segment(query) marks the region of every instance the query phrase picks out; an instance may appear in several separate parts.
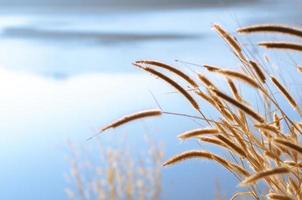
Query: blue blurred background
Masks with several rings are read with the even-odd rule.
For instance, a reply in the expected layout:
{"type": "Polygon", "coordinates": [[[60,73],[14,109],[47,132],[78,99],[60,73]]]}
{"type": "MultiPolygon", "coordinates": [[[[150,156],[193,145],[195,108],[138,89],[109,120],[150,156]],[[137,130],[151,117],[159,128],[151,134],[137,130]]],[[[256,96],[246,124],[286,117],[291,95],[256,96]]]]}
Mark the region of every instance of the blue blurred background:
{"type": "MultiPolygon", "coordinates": [[[[138,59],[156,59],[184,67],[188,72],[201,70],[197,67],[175,63],[175,59],[201,64],[206,63],[219,64],[223,66],[234,66],[238,63],[225,44],[211,29],[212,23],[219,23],[232,32],[239,26],[262,22],[269,23],[273,22],[301,24],[301,5],[298,1],[270,0],[251,0],[241,1],[225,0],[207,1],[155,0],[151,1],[143,0],[48,0],[0,0],[0,6],[0,141],[0,199],[19,199],[40,200],[67,199],[64,190],[66,183],[63,175],[68,169],[68,164],[64,158],[67,139],[85,146],[93,146],[97,142],[85,140],[94,133],[104,124],[119,116],[136,111],[157,106],[149,91],[153,93],[165,110],[196,114],[184,100],[161,82],[132,67],[131,63],[138,59]]],[[[163,187],[162,199],[214,199],[216,182],[219,182],[223,192],[230,196],[237,188],[237,182],[227,171],[213,163],[204,161],[190,161],[179,165],[162,169],[163,187]]],[[[166,116],[160,119],[151,119],[125,126],[100,137],[103,143],[112,144],[120,134],[128,134],[129,145],[139,152],[146,147],[142,145],[143,134],[147,132],[153,138],[164,143],[166,158],[181,151],[200,147],[196,142],[179,142],[176,137],[178,133],[199,126],[196,122],[185,118],[166,116]]],[[[208,148],[219,153],[217,149],[202,144],[201,148],[208,148]]],[[[210,115],[211,111],[204,106],[204,111],[210,115]]]]}

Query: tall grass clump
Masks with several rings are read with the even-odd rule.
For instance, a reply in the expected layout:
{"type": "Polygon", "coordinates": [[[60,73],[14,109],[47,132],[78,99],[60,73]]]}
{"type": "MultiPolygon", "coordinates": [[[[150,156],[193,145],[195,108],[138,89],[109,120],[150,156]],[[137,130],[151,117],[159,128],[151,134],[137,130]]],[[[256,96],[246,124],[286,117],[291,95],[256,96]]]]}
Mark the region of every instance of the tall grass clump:
{"type": "MultiPolygon", "coordinates": [[[[204,122],[205,126],[179,133],[178,137],[182,140],[194,139],[202,143],[214,144],[232,155],[228,157],[218,155],[206,150],[196,149],[180,152],[162,164],[165,166],[170,166],[191,159],[205,159],[213,161],[232,172],[237,179],[239,184],[242,189],[233,195],[232,199],[242,198],[255,199],[295,199],[302,200],[302,175],[301,171],[302,163],[302,149],[301,136],[302,130],[300,102],[288,88],[286,84],[275,74],[269,74],[267,68],[260,59],[255,60],[255,56],[247,49],[243,48],[238,39],[216,23],[213,27],[222,39],[229,45],[231,50],[238,59],[241,68],[236,70],[207,64],[201,69],[208,72],[198,71],[195,77],[186,74],[176,67],[158,61],[146,60],[135,61],[134,65],[170,85],[188,101],[188,105],[197,111],[198,116],[193,116],[182,113],[175,113],[162,110],[151,116],[171,115],[175,114],[193,118],[204,122]],[[201,100],[204,100],[217,111],[218,117],[212,118],[204,114],[205,107],[200,105],[201,100]],[[225,84],[218,85],[207,76],[209,72],[224,78],[225,84]],[[248,88],[254,95],[253,99],[248,99],[246,93],[241,91],[242,87],[248,88]],[[183,84],[174,80],[171,75],[175,75],[184,80],[183,84]],[[229,87],[224,89],[220,86],[225,85],[229,87]]],[[[302,29],[289,26],[267,24],[240,28],[237,32],[248,34],[259,33],[284,34],[302,39],[302,29]]],[[[284,41],[263,41],[259,43],[259,48],[275,49],[281,51],[302,51],[302,44],[284,41]]],[[[116,128],[119,123],[115,121],[114,125],[105,126],[101,132],[110,128],[116,128]]],[[[297,65],[297,70],[301,72],[301,66],[297,65]]],[[[140,118],[149,117],[141,114],[140,118]]],[[[287,78],[284,74],[283,80],[287,78]]],[[[127,123],[133,121],[129,119],[127,123]]]]}
{"type": "Polygon", "coordinates": [[[92,149],[84,149],[80,146],[73,143],[69,143],[68,148],[69,152],[67,157],[70,167],[65,177],[68,185],[65,189],[65,192],[69,200],[105,200],[109,199],[114,200],[122,199],[129,200],[136,199],[147,200],[160,199],[161,191],[161,175],[160,171],[163,154],[162,147],[149,140],[145,144],[147,147],[146,151],[142,151],[140,156],[135,157],[128,147],[121,144],[119,149],[113,148],[100,142],[92,149]],[[96,155],[95,151],[99,151],[96,155]],[[143,158],[138,157],[143,156],[143,158]]]}

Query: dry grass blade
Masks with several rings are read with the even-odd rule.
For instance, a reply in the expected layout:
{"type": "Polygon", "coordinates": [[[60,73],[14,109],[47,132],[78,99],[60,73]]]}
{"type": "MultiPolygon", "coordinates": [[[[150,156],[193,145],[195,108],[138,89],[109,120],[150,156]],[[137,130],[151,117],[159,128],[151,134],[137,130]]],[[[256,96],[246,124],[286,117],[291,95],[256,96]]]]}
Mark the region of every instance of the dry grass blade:
{"type": "Polygon", "coordinates": [[[281,139],[277,138],[273,140],[273,142],[279,145],[281,145],[288,148],[288,149],[295,150],[297,152],[302,154],[302,147],[301,147],[298,145],[293,143],[286,140],[281,139]]]}
{"type": "Polygon", "coordinates": [[[199,136],[207,134],[217,134],[218,132],[219,131],[215,128],[198,128],[200,129],[196,129],[188,131],[187,131],[179,135],[178,134],[178,138],[183,139],[183,140],[186,139],[199,136]]]}
{"type": "Polygon", "coordinates": [[[270,169],[263,171],[257,173],[251,176],[246,178],[246,179],[242,181],[240,185],[245,186],[252,184],[253,184],[257,181],[261,179],[269,177],[274,175],[278,175],[288,173],[290,172],[288,168],[284,167],[280,167],[278,168],[270,169]]]}
{"type": "Polygon", "coordinates": [[[251,60],[249,61],[250,65],[253,69],[257,75],[259,79],[262,83],[265,83],[266,82],[266,78],[264,73],[260,67],[257,63],[251,60]]]}
{"type": "Polygon", "coordinates": [[[244,27],[237,29],[237,32],[242,33],[249,33],[266,32],[273,32],[286,34],[302,37],[302,29],[297,28],[292,26],[288,26],[276,24],[264,24],[260,25],[256,25],[244,27]]]}
{"type": "Polygon", "coordinates": [[[285,49],[298,51],[302,51],[302,44],[287,42],[280,42],[268,41],[266,42],[261,42],[257,44],[260,46],[262,46],[267,48],[278,49],[285,49]]]}
{"type": "Polygon", "coordinates": [[[271,79],[274,84],[279,90],[286,98],[289,102],[294,108],[297,108],[297,104],[295,100],[294,99],[283,85],[273,76],[271,76],[271,79]]]}
{"type": "Polygon", "coordinates": [[[142,60],[140,61],[136,61],[136,64],[146,64],[155,66],[163,68],[168,70],[176,74],[181,77],[189,83],[190,85],[194,87],[198,87],[197,83],[190,77],[180,70],[172,66],[161,62],[150,60],[142,60]]]}
{"type": "Polygon", "coordinates": [[[199,110],[199,106],[192,96],[176,82],[163,74],[153,69],[148,67],[145,67],[137,66],[152,74],[167,82],[168,83],[172,86],[184,96],[192,105],[195,109],[199,110]]]}
{"type": "Polygon", "coordinates": [[[286,195],[274,193],[269,193],[267,196],[268,199],[275,200],[292,200],[294,199],[286,195]]]}
{"type": "Polygon", "coordinates": [[[127,115],[123,117],[108,125],[101,129],[102,132],[106,130],[111,128],[115,128],[131,121],[140,119],[148,117],[152,117],[161,115],[162,114],[161,110],[157,109],[150,109],[152,110],[147,110],[139,112],[134,113],[129,115],[127,115]]]}
{"type": "Polygon", "coordinates": [[[254,111],[252,109],[240,102],[227,95],[216,89],[212,89],[213,92],[219,97],[223,99],[237,107],[250,116],[259,122],[263,122],[265,121],[263,117],[261,115],[254,111]]]}

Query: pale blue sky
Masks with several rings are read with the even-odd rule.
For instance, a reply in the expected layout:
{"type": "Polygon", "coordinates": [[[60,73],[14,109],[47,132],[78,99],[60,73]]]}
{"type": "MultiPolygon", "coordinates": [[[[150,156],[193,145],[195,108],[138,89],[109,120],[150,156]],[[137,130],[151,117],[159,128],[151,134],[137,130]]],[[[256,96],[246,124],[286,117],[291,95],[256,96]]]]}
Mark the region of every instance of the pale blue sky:
{"type": "Polygon", "coordinates": [[[189,4],[195,3],[193,4],[200,3],[224,3],[235,2],[254,1],[258,1],[256,0],[185,0],[187,1],[181,0],[0,0],[0,5],[10,5],[19,6],[46,5],[83,5],[87,6],[92,5],[127,5],[131,4],[140,5],[148,4],[149,5],[158,5],[167,4],[171,5],[176,4],[180,4],[184,5],[189,4]]]}

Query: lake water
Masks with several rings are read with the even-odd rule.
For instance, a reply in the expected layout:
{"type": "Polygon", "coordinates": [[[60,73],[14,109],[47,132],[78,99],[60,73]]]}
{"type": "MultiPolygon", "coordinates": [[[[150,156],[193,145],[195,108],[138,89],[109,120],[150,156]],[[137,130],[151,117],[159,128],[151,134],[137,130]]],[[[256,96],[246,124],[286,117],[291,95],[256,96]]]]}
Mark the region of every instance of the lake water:
{"type": "MultiPolygon", "coordinates": [[[[156,106],[149,91],[152,91],[165,110],[190,113],[195,114],[183,99],[159,81],[130,66],[132,62],[138,59],[157,59],[172,63],[177,59],[201,64],[210,63],[225,66],[236,66],[237,61],[224,43],[211,29],[213,23],[219,23],[229,30],[235,30],[237,26],[263,22],[275,22],[301,24],[301,4],[295,1],[255,1],[248,3],[214,7],[209,6],[189,8],[142,9],[138,11],[134,9],[77,9],[73,10],[59,9],[0,9],[0,89],[1,93],[0,104],[0,199],[21,199],[40,200],[67,199],[64,190],[66,183],[63,175],[68,169],[68,164],[65,159],[67,139],[87,147],[96,145],[95,141],[85,141],[88,137],[96,133],[98,128],[115,118],[124,114],[156,106]]],[[[163,199],[212,199],[215,193],[215,185],[218,180],[223,190],[229,197],[237,188],[235,179],[222,168],[210,162],[191,161],[180,165],[163,169],[163,199]]],[[[166,158],[181,151],[201,147],[195,142],[180,143],[176,137],[179,132],[198,126],[194,121],[177,117],[167,116],[162,119],[146,120],[142,123],[135,123],[104,135],[101,139],[105,143],[113,143],[118,135],[128,132],[129,143],[140,151],[143,132],[147,126],[151,136],[165,144],[166,158]]],[[[197,67],[175,63],[178,66],[184,66],[186,71],[201,70],[197,67]]]]}

